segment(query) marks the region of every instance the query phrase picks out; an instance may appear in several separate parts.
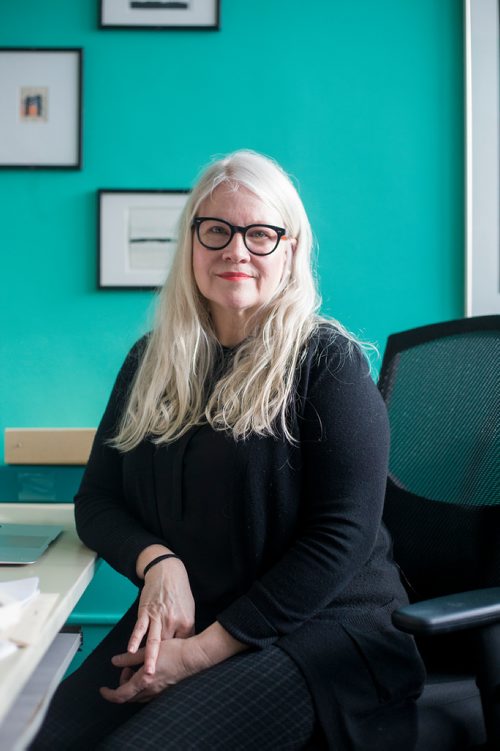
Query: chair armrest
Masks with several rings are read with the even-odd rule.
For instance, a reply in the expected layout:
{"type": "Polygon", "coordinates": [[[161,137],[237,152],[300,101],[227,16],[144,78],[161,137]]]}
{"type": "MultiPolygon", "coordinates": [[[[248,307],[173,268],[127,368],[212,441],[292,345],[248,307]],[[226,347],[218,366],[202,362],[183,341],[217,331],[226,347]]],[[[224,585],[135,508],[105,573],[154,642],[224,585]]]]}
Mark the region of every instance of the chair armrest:
{"type": "Polygon", "coordinates": [[[405,606],[393,612],[392,617],[393,624],[400,630],[417,635],[448,633],[489,625],[500,621],[500,587],[476,590],[431,599],[405,606]]]}

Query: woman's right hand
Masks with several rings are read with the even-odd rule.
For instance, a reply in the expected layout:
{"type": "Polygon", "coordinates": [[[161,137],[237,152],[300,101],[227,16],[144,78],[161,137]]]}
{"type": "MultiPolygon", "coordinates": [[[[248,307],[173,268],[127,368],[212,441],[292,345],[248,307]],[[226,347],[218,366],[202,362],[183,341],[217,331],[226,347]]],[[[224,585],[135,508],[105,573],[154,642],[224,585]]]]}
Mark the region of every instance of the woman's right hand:
{"type": "Polygon", "coordinates": [[[128,644],[128,652],[135,653],[140,646],[144,636],[146,635],[144,662],[145,673],[154,674],[161,641],[175,637],[180,638],[187,638],[194,635],[195,617],[195,604],[185,566],[180,559],[171,557],[155,564],[146,574],[139,602],[137,621],[128,644]]]}

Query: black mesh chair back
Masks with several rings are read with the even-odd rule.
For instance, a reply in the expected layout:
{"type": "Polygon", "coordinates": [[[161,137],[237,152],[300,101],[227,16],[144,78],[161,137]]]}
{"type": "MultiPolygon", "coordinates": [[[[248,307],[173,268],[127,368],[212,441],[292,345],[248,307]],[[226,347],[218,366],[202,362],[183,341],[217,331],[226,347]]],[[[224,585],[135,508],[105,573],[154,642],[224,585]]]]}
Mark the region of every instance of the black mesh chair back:
{"type": "MultiPolygon", "coordinates": [[[[500,585],[500,316],[486,316],[427,326],[389,336],[378,385],[387,405],[391,429],[391,451],[384,519],[393,537],[394,557],[412,602],[500,585]]],[[[473,630],[417,639],[429,672],[423,695],[419,700],[419,736],[416,751],[459,751],[483,747],[486,737],[483,709],[476,684],[477,666],[477,637],[473,630]]]]}
{"type": "Polygon", "coordinates": [[[444,594],[500,584],[500,316],[487,316],[422,327],[389,337],[379,381],[379,387],[388,407],[391,430],[391,447],[388,488],[384,517],[394,539],[394,555],[406,578],[411,599],[424,599],[444,594]]]}

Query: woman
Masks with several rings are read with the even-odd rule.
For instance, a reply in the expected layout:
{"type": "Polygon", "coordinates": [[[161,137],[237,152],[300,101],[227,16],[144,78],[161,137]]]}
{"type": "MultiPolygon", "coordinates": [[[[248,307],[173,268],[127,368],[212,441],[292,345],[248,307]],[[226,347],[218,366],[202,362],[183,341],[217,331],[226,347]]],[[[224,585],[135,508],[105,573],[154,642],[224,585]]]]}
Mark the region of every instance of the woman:
{"type": "Polygon", "coordinates": [[[405,750],[413,747],[416,698],[421,688],[423,669],[411,638],[392,629],[390,613],[406,600],[381,519],[387,469],[388,435],[386,412],[359,347],[340,325],[320,318],[311,267],[312,235],[305,211],[292,182],[274,162],[256,153],[241,150],[209,166],[195,187],[181,217],[177,255],[161,296],[154,330],[133,347],[119,373],[74,504],[78,531],[84,542],[140,587],[140,598],[78,671],[60,686],[34,749],[295,749],[308,748],[405,750]]]}

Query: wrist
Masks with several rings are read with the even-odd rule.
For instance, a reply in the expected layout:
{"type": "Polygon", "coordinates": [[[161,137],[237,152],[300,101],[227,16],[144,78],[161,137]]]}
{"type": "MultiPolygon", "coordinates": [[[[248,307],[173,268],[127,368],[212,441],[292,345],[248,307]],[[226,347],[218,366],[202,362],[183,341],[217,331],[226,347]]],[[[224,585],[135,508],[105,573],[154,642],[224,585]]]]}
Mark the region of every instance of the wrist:
{"type": "Polygon", "coordinates": [[[180,557],[172,553],[162,554],[158,556],[149,562],[145,567],[143,571],[143,577],[144,581],[147,573],[155,566],[160,564],[167,560],[174,558],[180,560],[180,557]]]}
{"type": "Polygon", "coordinates": [[[227,630],[223,628],[221,624],[216,621],[203,631],[187,640],[192,642],[192,659],[197,661],[198,664],[203,665],[199,669],[212,666],[236,654],[249,648],[247,645],[232,637],[227,630]]]}
{"type": "Polygon", "coordinates": [[[213,666],[215,664],[205,652],[196,636],[193,636],[183,640],[183,646],[182,656],[184,665],[188,674],[193,674],[213,666]]]}
{"type": "Polygon", "coordinates": [[[166,554],[171,554],[174,552],[167,547],[159,544],[153,544],[141,551],[136,561],[136,573],[139,579],[143,580],[143,573],[146,566],[158,556],[166,554]]]}

